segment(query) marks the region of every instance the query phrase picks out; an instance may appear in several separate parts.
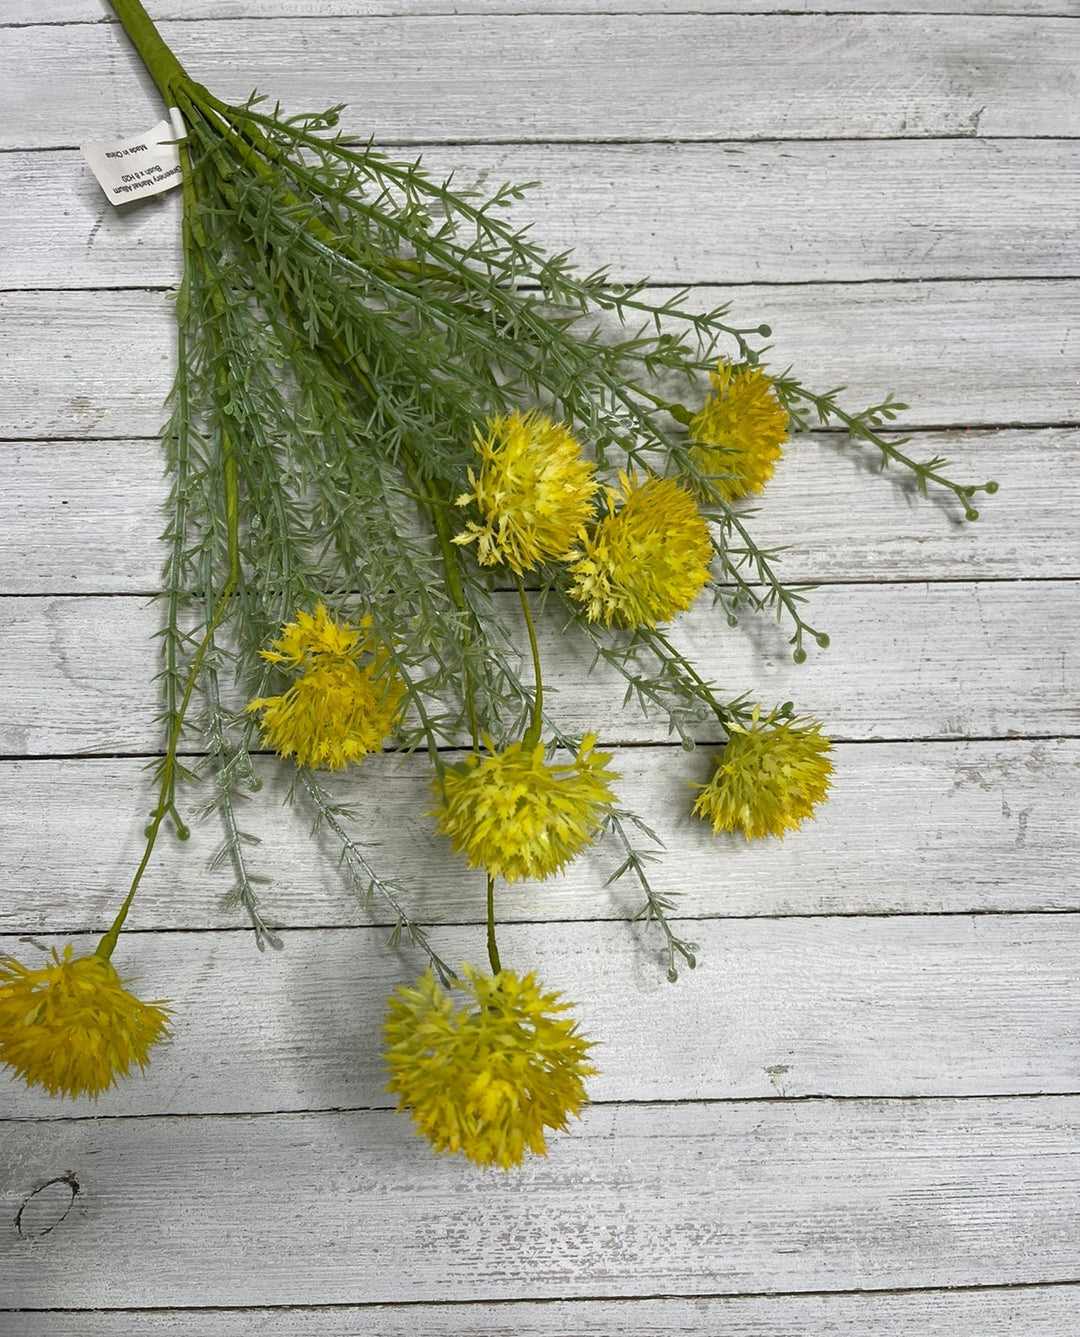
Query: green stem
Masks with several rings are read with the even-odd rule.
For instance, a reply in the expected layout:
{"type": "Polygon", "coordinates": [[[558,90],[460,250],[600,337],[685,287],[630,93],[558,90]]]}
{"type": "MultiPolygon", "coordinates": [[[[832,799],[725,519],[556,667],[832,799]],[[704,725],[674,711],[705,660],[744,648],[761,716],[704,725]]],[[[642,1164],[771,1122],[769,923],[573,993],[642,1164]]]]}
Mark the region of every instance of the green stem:
{"type": "Polygon", "coordinates": [[[501,965],[496,938],[496,927],[494,907],[494,877],[489,874],[487,880],[487,946],[489,961],[493,975],[497,975],[501,970],[501,965]]]}
{"type": "Polygon", "coordinates": [[[161,36],[139,0],[110,0],[111,6],[167,104],[172,106],[175,101],[174,93],[178,87],[192,84],[190,77],[161,36]]]}
{"type": "Polygon", "coordinates": [[[515,572],[515,580],[523,611],[530,644],[534,670],[535,688],[530,723],[523,739],[523,747],[527,749],[535,748],[540,741],[543,721],[543,688],[541,666],[538,644],[528,599],[520,576],[515,572]]]}

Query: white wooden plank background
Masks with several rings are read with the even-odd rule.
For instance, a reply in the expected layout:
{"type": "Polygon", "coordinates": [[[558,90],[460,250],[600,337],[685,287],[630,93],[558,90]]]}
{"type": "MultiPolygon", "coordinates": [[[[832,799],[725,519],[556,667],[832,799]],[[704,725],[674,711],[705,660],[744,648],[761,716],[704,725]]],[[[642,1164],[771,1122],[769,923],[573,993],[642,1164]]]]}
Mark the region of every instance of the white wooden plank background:
{"type": "MultiPolygon", "coordinates": [[[[468,12],[475,14],[579,14],[588,8],[579,0],[469,0],[467,5],[461,0],[320,0],[316,6],[309,0],[165,0],[153,10],[157,18],[187,20],[232,18],[309,16],[316,12],[324,17],[457,15],[468,12]]],[[[943,14],[1066,17],[1070,14],[1068,0],[699,0],[693,11],[700,14],[831,13],[854,11],[862,13],[943,14]]],[[[5,19],[9,24],[95,22],[116,23],[110,13],[104,13],[99,0],[6,0],[5,19]]],[[[605,0],[603,11],[610,14],[677,14],[687,9],[682,0],[605,0]]]]}
{"type": "MultiPolygon", "coordinates": [[[[286,950],[260,957],[207,864],[218,834],[207,824],[154,861],[121,949],[124,970],[177,1006],[177,1035],[147,1074],[97,1103],[52,1104],[14,1084],[0,1087],[0,1334],[336,1334],[960,1335],[1071,1337],[1080,1325],[1080,1014],[1077,639],[1080,272],[1077,267],[1080,15],[1073,0],[868,0],[816,3],[535,0],[162,0],[150,10],[214,91],[243,95],[255,84],[299,108],[349,101],[348,129],[411,145],[467,185],[540,178],[519,214],[553,250],[577,243],[584,264],[732,300],[737,319],[774,325],[773,357],[823,387],[845,382],[855,403],[894,390],[910,403],[915,447],[1003,485],[974,527],[910,494],[828,433],[794,443],[753,522],[763,542],[785,542],[788,579],[819,582],[810,608],[834,644],[796,670],[775,625],[749,619],[735,632],[696,612],[676,628],[683,644],[723,683],[820,712],[838,740],[835,794],[817,822],[782,842],[716,841],[685,809],[712,749],[684,754],[655,722],[614,710],[612,686],[564,655],[557,708],[615,740],[624,801],[653,819],[668,848],[655,873],[701,950],[698,970],[664,982],[655,938],[624,922],[639,900],[629,885],[603,886],[616,854],[600,846],[553,883],[504,889],[505,954],[577,997],[603,1067],[582,1123],[514,1177],[431,1158],[382,1090],[377,1033],[382,996],[419,963],[386,947],[387,912],[346,893],[327,845],[312,846],[273,761],[243,814],[286,950]]],[[[111,212],[72,147],[153,123],[160,108],[101,0],[7,0],[0,16],[0,201],[0,847],[5,852],[0,947],[22,951],[104,928],[127,879],[150,800],[142,767],[158,746],[151,686],[162,479],[154,439],[173,364],[166,288],[177,280],[176,200],[111,212]]],[[[379,835],[378,864],[413,886],[412,905],[450,960],[480,954],[483,890],[429,831],[422,765],[384,756],[336,783],[379,835]]]]}
{"type": "MultiPolygon", "coordinates": [[[[922,458],[942,454],[970,473],[998,480],[1009,505],[983,504],[979,522],[972,526],[912,498],[904,475],[894,471],[882,482],[868,453],[834,434],[803,437],[784,454],[767,492],[757,504],[753,532],[765,546],[785,548],[777,567],[789,581],[842,581],[856,570],[864,580],[1080,578],[1080,544],[1070,511],[1057,503],[1080,486],[1080,429],[964,429],[916,433],[911,449],[922,458]]],[[[152,592],[161,561],[159,509],[168,493],[156,439],[40,441],[0,442],[0,569],[5,593],[23,595],[62,592],[129,594],[152,592]]]]}
{"type": "MultiPolygon", "coordinates": [[[[979,1333],[979,1337],[1055,1337],[1071,1330],[1080,1300],[1080,1287],[1062,1284],[966,1288],[951,1290],[846,1294],[607,1300],[348,1306],[335,1308],[237,1309],[204,1308],[197,1318],[216,1337],[258,1337],[285,1330],[293,1337],[440,1337],[549,1337],[553,1333],[592,1337],[630,1331],[637,1337],[714,1337],[718,1332],[730,1337],[810,1337],[865,1337],[866,1332],[887,1333],[891,1337],[938,1337],[959,1332],[979,1333]]],[[[194,1331],[183,1313],[145,1310],[78,1314],[80,1337],[180,1337],[194,1331]]],[[[69,1312],[19,1313],[19,1337],[52,1337],[69,1332],[69,1312]]]]}
{"type": "MultiPolygon", "coordinates": [[[[723,144],[525,144],[424,149],[424,162],[439,177],[453,170],[459,186],[484,190],[506,181],[540,183],[506,214],[513,223],[531,222],[554,251],[572,248],[589,271],[611,261],[610,238],[618,235],[620,271],[669,283],[768,283],[916,279],[1076,277],[1074,197],[1059,187],[1080,177],[1080,146],[1074,139],[1019,140],[970,139],[835,143],[831,141],[723,144]]],[[[136,210],[111,207],[75,152],[60,149],[50,154],[13,151],[0,157],[0,193],[7,202],[11,244],[0,256],[0,283],[5,289],[129,287],[136,261],[140,284],[171,285],[179,280],[179,198],[173,193],[136,210]],[[43,212],[56,221],[46,235],[39,225],[43,212]]]]}
{"type": "MultiPolygon", "coordinates": [[[[162,23],[162,34],[224,97],[245,98],[257,84],[305,111],[346,101],[361,135],[385,142],[542,140],[737,139],[971,136],[1075,136],[1080,126],[1080,36],[1072,19],[1005,16],[606,14],[476,16],[466,12],[456,16],[327,20],[317,24],[278,18],[162,23]],[[793,72],[797,70],[797,96],[776,97],[793,72]]],[[[6,35],[11,71],[0,91],[0,147],[65,147],[136,124],[147,109],[149,78],[133,79],[126,39],[115,24],[12,27],[6,35]],[[64,86],[65,98],[34,97],[34,89],[64,86]]]]}
{"type": "Polygon", "coordinates": [[[11,1123],[0,1156],[5,1179],[43,1165],[74,1169],[80,1190],[59,1231],[11,1241],[5,1260],[7,1282],[46,1307],[76,1304],[90,1308],[146,1304],[148,1282],[158,1305],[311,1304],[435,1300],[543,1298],[632,1297],[661,1272],[669,1294],[753,1292],[766,1274],[775,1291],[844,1290],[1067,1281],[1075,1272],[1080,1123],[1076,1098],[710,1102],[592,1105],[572,1134],[512,1177],[464,1171],[448,1157],[435,1161],[402,1119],[387,1111],[303,1112],[248,1117],[70,1119],[11,1123]]]}

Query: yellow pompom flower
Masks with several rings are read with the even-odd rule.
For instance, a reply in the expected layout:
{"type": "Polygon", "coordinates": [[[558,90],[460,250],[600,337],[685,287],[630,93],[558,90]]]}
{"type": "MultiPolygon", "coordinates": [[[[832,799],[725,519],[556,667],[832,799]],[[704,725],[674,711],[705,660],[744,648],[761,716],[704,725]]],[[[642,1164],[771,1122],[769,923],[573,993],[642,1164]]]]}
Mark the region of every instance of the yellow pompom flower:
{"type": "Polygon", "coordinates": [[[786,830],[797,828],[827,796],[832,768],[828,757],[832,742],[820,733],[821,725],[804,720],[777,719],[775,712],[762,721],[755,707],[750,728],[731,723],[728,743],[716,759],[715,772],[694,803],[693,812],[712,824],[714,834],[742,831],[747,840],[772,835],[783,836],[786,830]]]}
{"type": "Polygon", "coordinates": [[[285,625],[273,650],[260,652],[265,659],[305,671],[282,695],[252,700],[245,709],[262,712],[261,727],[263,740],[283,757],[292,757],[303,767],[337,770],[380,750],[384,739],[393,732],[399,719],[405,687],[392,671],[389,654],[366,635],[371,619],[365,619],[359,627],[336,623],[320,603],[314,615],[300,611],[296,623],[285,625]],[[356,661],[363,653],[372,655],[363,668],[356,661]]]}
{"type": "Polygon", "coordinates": [[[474,753],[433,781],[437,803],[431,815],[437,818],[437,831],[448,836],[454,852],[463,854],[471,868],[484,868],[491,877],[500,876],[510,882],[529,878],[541,880],[559,871],[589,844],[614,798],[610,785],[619,777],[607,768],[611,755],[594,752],[595,734],[584,738],[575,758],[567,761],[547,760],[542,743],[530,748],[519,742],[485,757],[474,753]]]}
{"type": "Polygon", "coordinates": [[[545,1129],[563,1130],[587,1101],[583,1080],[597,1071],[587,1061],[592,1044],[579,1034],[575,1023],[561,1015],[572,1007],[555,993],[542,993],[533,973],[521,978],[506,968],[492,977],[464,966],[464,978],[452,981],[452,990],[464,997],[456,1008],[454,996],[441,988],[430,970],[413,987],[399,989],[389,1000],[385,1030],[387,1062],[392,1075],[387,1090],[399,1096],[399,1110],[410,1110],[417,1129],[437,1152],[461,1153],[478,1165],[508,1168],[521,1163],[526,1150],[546,1155],[545,1129]]]}
{"type": "Polygon", "coordinates": [[[460,544],[477,543],[477,559],[483,566],[504,563],[518,575],[533,569],[546,560],[562,558],[582,535],[593,512],[593,499],[597,489],[592,465],[582,457],[580,446],[566,427],[536,413],[514,413],[489,420],[486,435],[478,431],[475,445],[482,459],[478,475],[470,468],[468,475],[472,490],[456,499],[459,507],[475,502],[484,522],[470,521],[453,542],[460,544]]]}
{"type": "Polygon", "coordinates": [[[59,955],[54,949],[44,965],[34,970],[10,956],[0,957],[0,1058],[29,1086],[42,1086],[52,1095],[97,1097],[136,1066],[146,1069],[151,1047],[168,1037],[168,1014],[161,1001],[145,1003],[126,990],[110,961],[96,954],[74,958],[71,943],[59,955]]]}
{"type": "Polygon", "coordinates": [[[673,480],[648,476],[643,482],[620,472],[621,494],[609,489],[612,508],[586,537],[581,554],[575,554],[570,569],[574,579],[567,593],[585,605],[587,619],[628,628],[657,626],[690,606],[708,580],[712,547],[707,523],[690,493],[673,480]]]}
{"type": "Polygon", "coordinates": [[[761,492],[773,473],[788,431],[788,414],[778,399],[771,381],[760,369],[721,360],[711,378],[714,389],[689,425],[690,440],[699,444],[691,446],[690,456],[702,471],[711,476],[711,484],[717,494],[729,502],[753,493],[761,492]]]}

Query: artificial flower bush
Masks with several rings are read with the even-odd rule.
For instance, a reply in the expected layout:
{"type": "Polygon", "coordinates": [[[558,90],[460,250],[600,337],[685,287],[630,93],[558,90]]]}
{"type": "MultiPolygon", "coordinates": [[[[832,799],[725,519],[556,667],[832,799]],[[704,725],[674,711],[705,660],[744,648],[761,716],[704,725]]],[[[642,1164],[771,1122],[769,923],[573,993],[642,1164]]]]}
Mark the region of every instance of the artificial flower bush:
{"type": "Polygon", "coordinates": [[[820,723],[799,718],[792,704],[758,705],[742,689],[723,700],[666,634],[672,619],[707,598],[725,626],[765,610],[787,623],[794,660],[827,643],[735,504],[765,487],[791,431],[830,423],[956,501],[971,520],[976,485],[955,483],[942,460],[914,461],[883,431],[900,407],[890,400],[857,413],[761,362],[768,327],[736,328],[723,309],[690,311],[685,293],[664,301],[546,255],[504,216],[522,190],[507,185],[486,201],[334,134],[337,111],[300,117],[221,102],[182,69],[137,0],[111,2],[181,126],[184,276],[176,300],[179,369],[163,438],[173,483],[166,537],[163,656],[164,742],[145,850],[113,925],[91,957],[0,963],[0,1058],[26,1081],[60,1095],[100,1094],[167,1036],[165,1008],[133,997],[109,962],[163,825],[183,836],[181,744],[197,727],[235,881],[228,903],[246,909],[260,947],[281,945],[260,899],[235,798],[258,787],[251,755],[266,748],[292,773],[291,795],[339,845],[346,881],[361,895],[383,897],[397,919],[394,934],[425,960],[419,980],[392,995],[385,1026],[390,1087],[434,1148],[507,1170],[583,1109],[592,1052],[563,999],[545,990],[522,962],[503,967],[497,941],[498,883],[555,877],[598,838],[612,842],[643,897],[638,919],[661,934],[669,979],[696,958],[669,920],[673,902],[649,884],[649,823],[619,804],[617,770],[596,726],[579,737],[566,732],[547,697],[533,607],[542,600],[638,705],[661,716],[685,747],[723,737],[711,779],[686,803],[719,837],[773,838],[799,827],[828,795],[831,747],[820,723]],[[374,868],[348,809],[330,800],[321,772],[347,771],[363,804],[363,758],[388,746],[428,755],[430,791],[416,796],[448,850],[476,870],[490,972],[450,966],[408,911],[393,873],[374,868]]]}

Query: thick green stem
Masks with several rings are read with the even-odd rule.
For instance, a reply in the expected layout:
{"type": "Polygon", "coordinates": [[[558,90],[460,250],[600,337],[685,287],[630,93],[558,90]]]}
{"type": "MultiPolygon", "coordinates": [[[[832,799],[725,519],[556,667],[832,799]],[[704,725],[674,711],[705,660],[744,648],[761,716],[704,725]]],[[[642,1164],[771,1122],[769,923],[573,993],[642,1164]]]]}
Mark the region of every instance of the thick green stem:
{"type": "Polygon", "coordinates": [[[528,599],[520,575],[515,574],[515,580],[524,615],[530,646],[534,670],[535,688],[530,723],[523,739],[523,747],[534,748],[540,742],[543,719],[543,689],[541,663],[537,639],[528,599]]]}
{"type": "Polygon", "coordinates": [[[175,104],[175,89],[193,83],[186,71],[162,38],[139,0],[110,0],[111,5],[128,36],[168,105],[175,104]]]}
{"type": "Polygon", "coordinates": [[[487,880],[487,947],[492,974],[497,975],[501,970],[501,965],[496,938],[496,927],[494,907],[494,877],[489,874],[487,880]]]}

